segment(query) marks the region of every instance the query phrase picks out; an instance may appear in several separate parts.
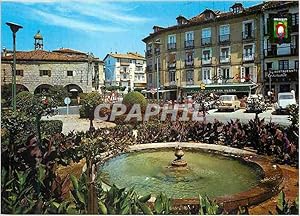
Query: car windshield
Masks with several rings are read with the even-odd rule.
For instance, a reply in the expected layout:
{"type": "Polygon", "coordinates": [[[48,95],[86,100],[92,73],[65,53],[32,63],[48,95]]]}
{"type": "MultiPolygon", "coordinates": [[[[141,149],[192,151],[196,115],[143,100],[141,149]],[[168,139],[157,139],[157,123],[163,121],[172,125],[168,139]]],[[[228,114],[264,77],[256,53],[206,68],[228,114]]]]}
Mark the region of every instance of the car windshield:
{"type": "Polygon", "coordinates": [[[280,95],[279,98],[279,100],[292,99],[293,99],[293,95],[280,95]]]}
{"type": "Polygon", "coordinates": [[[229,101],[233,100],[233,96],[221,96],[220,99],[222,101],[229,101]]]}

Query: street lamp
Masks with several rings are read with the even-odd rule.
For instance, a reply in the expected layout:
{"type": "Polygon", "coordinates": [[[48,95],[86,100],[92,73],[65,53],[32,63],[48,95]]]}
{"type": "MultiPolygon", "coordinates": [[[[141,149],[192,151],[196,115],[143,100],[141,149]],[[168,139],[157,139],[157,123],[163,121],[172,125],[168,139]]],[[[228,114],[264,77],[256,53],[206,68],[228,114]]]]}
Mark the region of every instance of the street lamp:
{"type": "MultiPolygon", "coordinates": [[[[156,59],[156,65],[157,63],[156,68],[156,72],[157,72],[156,77],[157,81],[156,79],[157,83],[157,102],[159,105],[159,63],[158,65],[159,59],[157,54],[156,59]]],[[[159,47],[161,44],[159,41],[155,41],[154,44],[154,45],[159,47]]]]}
{"type": "Polygon", "coordinates": [[[16,111],[16,33],[20,28],[24,28],[22,26],[11,22],[10,22],[5,23],[9,26],[13,34],[13,65],[12,82],[12,103],[13,111],[16,111]]]}

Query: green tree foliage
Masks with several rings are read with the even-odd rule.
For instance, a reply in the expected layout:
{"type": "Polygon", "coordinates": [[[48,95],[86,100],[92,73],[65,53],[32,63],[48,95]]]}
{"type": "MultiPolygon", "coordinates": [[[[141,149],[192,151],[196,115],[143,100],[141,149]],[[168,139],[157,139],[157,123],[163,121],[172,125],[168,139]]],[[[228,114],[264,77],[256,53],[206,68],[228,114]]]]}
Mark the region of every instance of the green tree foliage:
{"type": "Polygon", "coordinates": [[[103,103],[103,99],[102,95],[98,92],[92,92],[87,94],[83,100],[81,100],[82,107],[81,105],[79,112],[80,112],[80,118],[86,118],[90,117],[91,114],[93,114],[94,110],[99,104],[103,103]]]}
{"type": "Polygon", "coordinates": [[[67,90],[67,89],[60,85],[55,85],[51,87],[50,86],[48,93],[51,98],[58,104],[56,105],[63,106],[64,104],[64,98],[69,97],[70,95],[67,90]]]}
{"type": "Polygon", "coordinates": [[[19,109],[20,109],[28,113],[29,111],[30,113],[30,109],[31,109],[34,96],[33,94],[27,91],[21,91],[23,92],[19,92],[16,96],[16,108],[19,109]]]}
{"type": "Polygon", "coordinates": [[[134,104],[140,104],[142,112],[143,111],[145,111],[147,105],[147,101],[143,95],[139,92],[133,91],[125,95],[125,97],[123,99],[122,103],[126,105],[129,111],[134,104]]]}

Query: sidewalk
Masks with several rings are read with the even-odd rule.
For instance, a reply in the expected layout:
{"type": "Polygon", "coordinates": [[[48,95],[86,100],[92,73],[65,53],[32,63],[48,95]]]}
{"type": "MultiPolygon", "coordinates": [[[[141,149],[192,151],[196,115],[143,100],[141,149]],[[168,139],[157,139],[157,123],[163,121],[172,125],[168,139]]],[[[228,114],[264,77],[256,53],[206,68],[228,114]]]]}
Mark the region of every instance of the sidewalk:
{"type": "MultiPolygon", "coordinates": [[[[65,134],[74,130],[75,131],[85,131],[89,130],[90,124],[90,123],[89,119],[81,119],[80,120],[79,115],[74,114],[76,115],[57,115],[50,117],[43,117],[42,120],[61,120],[63,123],[63,128],[62,132],[65,134]]],[[[99,128],[104,128],[115,127],[115,124],[110,122],[106,122],[101,120],[95,120],[94,119],[93,124],[96,129],[99,128]]]]}

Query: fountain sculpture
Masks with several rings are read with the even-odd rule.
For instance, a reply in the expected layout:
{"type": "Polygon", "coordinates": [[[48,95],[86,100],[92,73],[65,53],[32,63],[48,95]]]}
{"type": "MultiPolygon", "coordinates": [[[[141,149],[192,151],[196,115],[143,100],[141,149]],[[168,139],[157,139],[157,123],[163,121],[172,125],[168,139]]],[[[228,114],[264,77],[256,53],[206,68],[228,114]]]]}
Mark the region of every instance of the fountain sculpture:
{"type": "Polygon", "coordinates": [[[172,164],[172,167],[180,168],[185,167],[187,166],[187,162],[181,158],[184,156],[184,151],[183,153],[182,147],[178,146],[176,148],[175,146],[175,151],[174,155],[176,156],[176,159],[172,161],[171,166],[172,164]]]}

